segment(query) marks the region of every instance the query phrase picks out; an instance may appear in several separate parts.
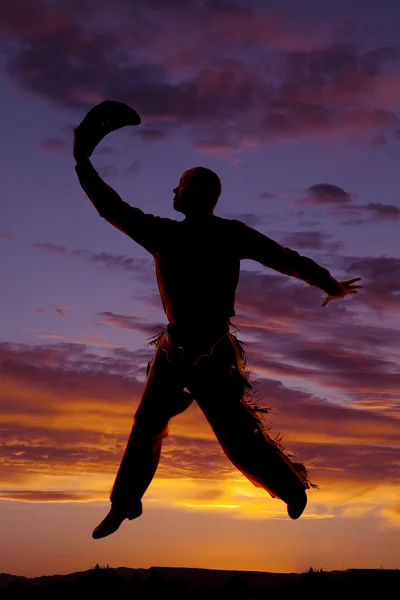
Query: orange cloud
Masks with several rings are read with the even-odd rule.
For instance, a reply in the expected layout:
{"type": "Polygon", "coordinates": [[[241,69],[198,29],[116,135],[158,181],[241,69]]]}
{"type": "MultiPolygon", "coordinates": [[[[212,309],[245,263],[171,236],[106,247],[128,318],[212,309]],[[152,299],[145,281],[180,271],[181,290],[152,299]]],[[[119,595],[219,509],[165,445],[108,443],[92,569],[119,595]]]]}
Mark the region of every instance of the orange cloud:
{"type": "MultiPolygon", "coordinates": [[[[106,499],[119,463],[143,386],[137,378],[144,365],[134,365],[133,353],[122,349],[110,349],[108,357],[93,354],[78,344],[58,344],[34,347],[1,344],[4,385],[1,394],[3,432],[2,461],[0,471],[2,498],[24,501],[85,501],[106,499]]],[[[331,518],[345,506],[353,506],[352,518],[379,507],[381,515],[395,500],[398,437],[393,420],[383,414],[333,404],[305,392],[299,392],[269,378],[261,381],[260,390],[274,409],[269,417],[275,434],[282,430],[289,450],[309,466],[313,479],[320,485],[321,490],[311,490],[306,519],[331,518]]],[[[253,486],[228,461],[198,407],[194,405],[172,422],[169,437],[164,441],[163,457],[156,477],[146,497],[148,501],[159,505],[184,507],[188,510],[229,510],[234,518],[285,518],[285,506],[253,486]]]]}

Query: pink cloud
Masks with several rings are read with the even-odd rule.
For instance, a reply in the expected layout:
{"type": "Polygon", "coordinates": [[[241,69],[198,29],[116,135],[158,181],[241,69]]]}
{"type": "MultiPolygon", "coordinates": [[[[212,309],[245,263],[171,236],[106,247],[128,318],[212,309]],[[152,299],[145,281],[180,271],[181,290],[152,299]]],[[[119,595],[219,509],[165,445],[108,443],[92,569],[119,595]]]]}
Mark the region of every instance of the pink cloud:
{"type": "Polygon", "coordinates": [[[40,0],[25,0],[24,5],[24,10],[21,12],[12,0],[4,0],[1,4],[0,17],[1,26],[0,31],[3,35],[10,36],[20,36],[25,38],[53,36],[63,32],[71,25],[71,15],[67,11],[60,6],[56,6],[51,10],[45,10],[40,0]]]}
{"type": "Polygon", "coordinates": [[[91,495],[71,492],[66,492],[35,490],[13,490],[1,491],[0,489],[0,497],[1,499],[31,502],[60,502],[83,501],[91,499],[91,495]]]}
{"type": "Polygon", "coordinates": [[[39,314],[48,314],[63,318],[64,318],[69,315],[68,314],[68,308],[70,307],[65,307],[57,305],[53,305],[52,309],[37,308],[35,312],[39,314]]]}

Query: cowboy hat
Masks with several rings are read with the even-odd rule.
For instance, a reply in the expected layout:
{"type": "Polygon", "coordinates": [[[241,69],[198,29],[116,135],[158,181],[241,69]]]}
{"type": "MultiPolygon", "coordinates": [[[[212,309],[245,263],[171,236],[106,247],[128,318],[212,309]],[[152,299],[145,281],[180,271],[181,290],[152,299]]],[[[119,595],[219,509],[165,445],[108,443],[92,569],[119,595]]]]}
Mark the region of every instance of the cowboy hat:
{"type": "Polygon", "coordinates": [[[80,124],[75,130],[75,134],[79,143],[81,153],[88,157],[90,157],[98,143],[109,133],[128,125],[135,126],[141,124],[141,119],[137,112],[126,104],[116,101],[106,100],[95,106],[90,110],[80,124]]]}

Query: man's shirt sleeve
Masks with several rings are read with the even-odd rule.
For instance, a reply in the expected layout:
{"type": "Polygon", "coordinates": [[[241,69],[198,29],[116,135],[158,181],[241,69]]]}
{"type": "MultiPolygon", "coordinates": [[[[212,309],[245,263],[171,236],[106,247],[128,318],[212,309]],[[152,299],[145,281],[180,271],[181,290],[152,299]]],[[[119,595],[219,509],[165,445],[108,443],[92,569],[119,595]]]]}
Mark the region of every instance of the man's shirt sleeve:
{"type": "Polygon", "coordinates": [[[286,247],[282,246],[273,240],[256,230],[239,221],[235,221],[236,235],[236,246],[239,252],[239,259],[249,259],[254,260],[281,273],[303,280],[310,285],[318,287],[328,294],[336,294],[341,290],[338,281],[332,277],[328,270],[322,267],[312,260],[286,247]]]}
{"type": "Polygon", "coordinates": [[[162,223],[165,219],[148,214],[137,208],[131,207],[128,203],[124,202],[115,190],[114,190],[103,181],[92,164],[89,159],[85,160],[77,164],[75,168],[79,181],[83,189],[101,216],[111,224],[130,237],[149,252],[154,255],[161,232],[162,223]]]}

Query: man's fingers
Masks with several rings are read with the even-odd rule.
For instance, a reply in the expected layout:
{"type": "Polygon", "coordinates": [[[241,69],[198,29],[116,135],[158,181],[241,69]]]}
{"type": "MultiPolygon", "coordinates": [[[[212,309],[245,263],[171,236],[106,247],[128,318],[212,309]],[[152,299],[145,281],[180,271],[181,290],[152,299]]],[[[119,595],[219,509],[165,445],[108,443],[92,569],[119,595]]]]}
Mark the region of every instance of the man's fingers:
{"type": "Polygon", "coordinates": [[[328,296],[323,302],[321,306],[324,307],[327,305],[332,298],[328,296]]]}
{"type": "Polygon", "coordinates": [[[354,294],[358,293],[358,289],[361,289],[365,286],[361,285],[350,285],[362,279],[361,277],[357,277],[346,281],[340,282],[342,289],[342,296],[328,296],[320,306],[325,307],[331,300],[336,299],[340,299],[344,298],[348,294],[354,294]]]}

